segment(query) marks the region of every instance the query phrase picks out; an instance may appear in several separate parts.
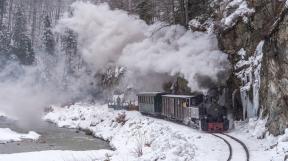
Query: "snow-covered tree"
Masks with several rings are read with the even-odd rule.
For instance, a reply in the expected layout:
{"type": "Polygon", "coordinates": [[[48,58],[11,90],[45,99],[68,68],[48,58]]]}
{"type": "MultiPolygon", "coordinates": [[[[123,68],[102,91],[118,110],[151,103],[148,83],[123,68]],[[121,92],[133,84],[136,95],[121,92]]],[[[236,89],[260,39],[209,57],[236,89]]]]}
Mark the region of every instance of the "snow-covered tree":
{"type": "Polygon", "coordinates": [[[45,50],[48,54],[53,55],[55,51],[55,45],[54,34],[53,36],[51,21],[48,15],[46,17],[45,15],[44,22],[44,26],[43,41],[43,45],[45,50]]]}
{"type": "Polygon", "coordinates": [[[136,7],[136,12],[142,20],[146,21],[148,24],[152,24],[153,22],[153,10],[152,5],[153,5],[151,0],[144,0],[140,2],[139,1],[139,5],[138,3],[136,7]]]}
{"type": "Polygon", "coordinates": [[[1,0],[0,3],[0,29],[1,31],[2,27],[5,11],[6,13],[6,9],[7,1],[5,0],[1,0]]]}
{"type": "Polygon", "coordinates": [[[0,53],[2,60],[5,56],[7,59],[9,49],[10,37],[9,31],[6,24],[4,22],[3,24],[6,11],[7,1],[5,0],[1,0],[0,3],[0,53]]]}
{"type": "Polygon", "coordinates": [[[18,59],[21,64],[26,65],[30,65],[34,63],[34,60],[35,58],[31,40],[28,34],[27,35],[26,19],[21,8],[19,7],[15,15],[15,23],[13,27],[12,43],[11,45],[12,47],[11,54],[15,55],[18,59]]]}
{"type": "Polygon", "coordinates": [[[65,33],[62,37],[62,47],[65,54],[66,59],[66,63],[68,66],[67,72],[70,73],[74,73],[76,72],[78,67],[77,62],[78,62],[77,45],[77,35],[71,30],[67,29],[65,33]]]}

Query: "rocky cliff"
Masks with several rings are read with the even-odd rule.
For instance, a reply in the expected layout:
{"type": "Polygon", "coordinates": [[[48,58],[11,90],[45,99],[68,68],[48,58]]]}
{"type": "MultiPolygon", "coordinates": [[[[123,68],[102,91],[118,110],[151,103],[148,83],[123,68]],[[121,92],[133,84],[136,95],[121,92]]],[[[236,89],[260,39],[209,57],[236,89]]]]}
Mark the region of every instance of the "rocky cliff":
{"type": "Polygon", "coordinates": [[[246,20],[241,15],[235,20],[234,24],[226,28],[221,27],[218,31],[218,38],[220,48],[229,55],[230,61],[234,68],[230,79],[228,85],[234,95],[233,101],[242,100],[234,104],[234,111],[239,111],[239,107],[243,109],[242,117],[246,118],[255,116],[268,117],[267,127],[272,134],[277,135],[283,133],[288,124],[288,110],[287,112],[288,103],[287,99],[288,97],[287,58],[288,22],[287,10],[284,1],[273,1],[251,0],[247,0],[248,7],[255,10],[254,12],[246,17],[246,20]]]}
{"type": "Polygon", "coordinates": [[[190,23],[192,30],[211,31],[217,34],[220,49],[229,55],[229,59],[233,67],[231,76],[227,83],[229,90],[229,98],[233,108],[234,118],[239,119],[248,119],[252,117],[257,117],[268,118],[266,126],[271,134],[278,135],[284,132],[284,129],[288,127],[288,35],[288,15],[287,2],[284,0],[273,0],[269,1],[257,0],[226,0],[222,1],[211,1],[208,7],[211,15],[208,20],[206,14],[196,16],[190,23]]]}

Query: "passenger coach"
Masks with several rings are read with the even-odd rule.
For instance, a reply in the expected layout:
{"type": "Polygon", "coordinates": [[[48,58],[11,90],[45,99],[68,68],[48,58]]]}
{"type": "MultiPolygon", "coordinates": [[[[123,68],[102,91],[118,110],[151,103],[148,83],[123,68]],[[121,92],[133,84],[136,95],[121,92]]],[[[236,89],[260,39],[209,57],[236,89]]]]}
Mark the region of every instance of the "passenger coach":
{"type": "Polygon", "coordinates": [[[223,106],[218,103],[217,98],[211,95],[196,94],[194,95],[177,95],[169,94],[161,92],[146,92],[138,94],[138,99],[139,111],[143,114],[155,116],[160,116],[169,120],[180,122],[189,126],[202,129],[203,131],[214,132],[218,132],[227,131],[229,128],[229,121],[227,118],[227,109],[223,106]]]}
{"type": "Polygon", "coordinates": [[[160,116],[162,112],[162,95],[166,94],[167,93],[159,92],[143,92],[138,94],[138,99],[139,111],[143,114],[149,115],[160,116]]]}
{"type": "Polygon", "coordinates": [[[200,108],[199,107],[203,101],[203,95],[173,95],[169,94],[167,95],[163,95],[162,98],[162,116],[163,116],[169,119],[178,121],[182,122],[186,124],[190,124],[192,120],[194,123],[195,121],[193,120],[198,120],[200,116],[199,117],[199,112],[200,108]]]}

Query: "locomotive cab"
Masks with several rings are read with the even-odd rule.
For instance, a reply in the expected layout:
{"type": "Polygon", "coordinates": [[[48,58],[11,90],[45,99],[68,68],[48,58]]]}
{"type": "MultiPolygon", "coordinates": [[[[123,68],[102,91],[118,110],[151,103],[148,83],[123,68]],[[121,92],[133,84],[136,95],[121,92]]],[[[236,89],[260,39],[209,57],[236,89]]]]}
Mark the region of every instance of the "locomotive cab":
{"type": "Polygon", "coordinates": [[[200,119],[201,124],[201,128],[203,131],[214,132],[218,132],[227,131],[229,128],[229,121],[227,118],[227,108],[218,104],[217,99],[216,99],[212,97],[206,97],[205,101],[202,108],[201,109],[201,121],[200,119]]]}

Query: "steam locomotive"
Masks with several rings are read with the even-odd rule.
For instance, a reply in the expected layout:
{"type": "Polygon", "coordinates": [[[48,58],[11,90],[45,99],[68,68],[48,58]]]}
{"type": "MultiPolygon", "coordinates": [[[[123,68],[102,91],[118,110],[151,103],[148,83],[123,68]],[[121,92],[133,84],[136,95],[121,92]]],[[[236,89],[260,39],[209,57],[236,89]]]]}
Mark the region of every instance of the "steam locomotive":
{"type": "Polygon", "coordinates": [[[144,92],[138,94],[138,100],[139,110],[142,114],[155,116],[156,117],[161,117],[165,119],[176,121],[195,128],[198,128],[204,131],[211,132],[218,132],[227,131],[229,128],[229,121],[227,118],[227,109],[223,106],[219,105],[217,100],[214,96],[200,94],[190,95],[177,95],[169,94],[161,92],[144,92]]]}

